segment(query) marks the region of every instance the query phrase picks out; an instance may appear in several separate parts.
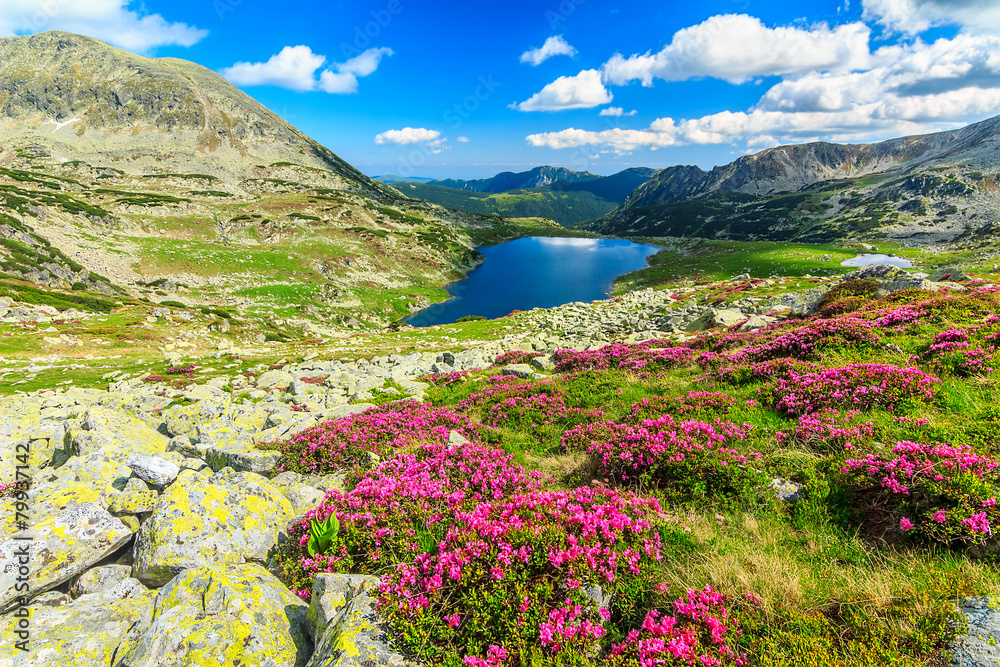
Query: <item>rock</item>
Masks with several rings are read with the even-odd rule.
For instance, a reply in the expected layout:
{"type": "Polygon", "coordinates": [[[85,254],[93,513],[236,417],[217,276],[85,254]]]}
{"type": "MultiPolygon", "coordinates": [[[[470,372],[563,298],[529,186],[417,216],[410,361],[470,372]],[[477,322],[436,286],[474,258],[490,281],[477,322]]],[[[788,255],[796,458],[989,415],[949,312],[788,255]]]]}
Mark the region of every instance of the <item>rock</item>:
{"type": "Polygon", "coordinates": [[[716,311],[712,319],[712,323],[714,327],[729,327],[740,323],[748,318],[741,310],[735,309],[722,309],[716,311]]]}
{"type": "Polygon", "coordinates": [[[502,372],[503,375],[517,377],[523,379],[529,379],[533,377],[535,373],[529,365],[521,363],[523,364],[509,364],[503,367],[502,372]]]}
{"type": "Polygon", "coordinates": [[[70,595],[75,598],[90,594],[101,593],[112,589],[123,581],[130,578],[131,572],[131,567],[123,565],[106,565],[93,568],[79,575],[70,587],[70,595]]]}
{"type": "Polygon", "coordinates": [[[936,287],[928,281],[917,278],[900,268],[889,264],[875,264],[864,267],[840,277],[837,283],[849,280],[876,280],[879,284],[879,295],[883,296],[896,291],[915,288],[931,291],[936,291],[936,287]]]}
{"type": "Polygon", "coordinates": [[[377,577],[362,575],[320,573],[315,577],[311,593],[310,604],[307,616],[307,628],[314,641],[318,641],[330,624],[337,621],[349,602],[355,597],[368,591],[377,591],[380,583],[377,577]]]}
{"type": "Polygon", "coordinates": [[[217,420],[224,414],[231,400],[228,394],[202,399],[191,405],[175,405],[162,413],[168,434],[172,437],[190,434],[198,424],[203,425],[217,420]]]}
{"type": "Polygon", "coordinates": [[[283,472],[271,479],[272,483],[279,487],[291,504],[294,516],[301,516],[308,510],[317,506],[324,500],[325,492],[306,482],[301,474],[290,472],[283,472]]]}
{"type": "Polygon", "coordinates": [[[148,585],[161,586],[182,570],[195,567],[241,563],[249,561],[264,562],[269,551],[294,515],[292,505],[279,488],[260,475],[226,468],[220,471],[184,471],[159,499],[150,518],[144,523],[138,535],[134,550],[134,575],[148,585]]]}
{"type": "Polygon", "coordinates": [[[418,663],[413,662],[389,646],[391,640],[388,627],[376,610],[376,600],[366,591],[351,597],[335,621],[329,624],[316,644],[316,648],[308,667],[416,667],[418,663]]]}
{"type": "Polygon", "coordinates": [[[548,354],[544,356],[532,358],[529,362],[529,365],[538,370],[548,372],[554,371],[555,363],[548,354]]]}
{"type": "Polygon", "coordinates": [[[272,370],[264,373],[257,378],[257,387],[261,389],[271,389],[277,387],[289,387],[294,379],[290,372],[279,370],[272,370]]]}
{"type": "Polygon", "coordinates": [[[958,637],[949,645],[948,649],[952,656],[950,664],[959,667],[983,667],[997,665],[1000,661],[1000,610],[991,604],[990,598],[963,598],[959,605],[959,611],[965,616],[968,628],[966,634],[958,637]]]}
{"type": "Polygon", "coordinates": [[[751,280],[751,275],[748,273],[743,273],[736,276],[731,279],[731,282],[741,282],[751,280]]]}
{"type": "Polygon", "coordinates": [[[180,573],[156,594],[151,622],[139,631],[130,633],[113,663],[113,667],[200,667],[210,665],[223,667],[300,667],[308,662],[313,647],[306,630],[307,604],[292,593],[273,575],[256,563],[217,568],[200,567],[180,573]]]}
{"type": "Polygon", "coordinates": [[[130,456],[125,462],[136,476],[150,484],[162,488],[167,486],[175,480],[180,471],[179,467],[175,464],[161,458],[152,456],[130,456]]]}
{"type": "Polygon", "coordinates": [[[450,430],[448,441],[449,445],[461,445],[470,443],[470,440],[463,435],[458,431],[454,430],[450,430]]]}
{"type": "Polygon", "coordinates": [[[942,267],[931,273],[927,280],[934,282],[941,282],[945,281],[952,282],[964,282],[970,279],[961,269],[954,267],[942,267]]]}
{"type": "Polygon", "coordinates": [[[751,315],[739,328],[740,331],[746,331],[759,329],[769,325],[770,324],[777,321],[775,317],[756,315],[751,315]]]}
{"type": "Polygon", "coordinates": [[[149,488],[143,481],[137,478],[131,478],[126,485],[122,493],[113,498],[108,508],[109,512],[116,515],[132,515],[151,512],[154,508],[157,500],[157,493],[149,488]]]}
{"type": "Polygon", "coordinates": [[[19,573],[26,569],[31,597],[48,590],[87,570],[131,540],[132,533],[120,520],[112,516],[98,503],[85,503],[43,520],[26,531],[22,531],[0,544],[0,613],[15,605],[20,594],[16,589],[19,573]]]}
{"type": "Polygon", "coordinates": [[[205,460],[214,471],[219,471],[228,467],[241,471],[253,472],[268,477],[276,473],[283,455],[278,451],[262,450],[256,449],[251,442],[246,443],[224,447],[210,446],[205,449],[204,456],[205,460]]]}
{"type": "MultiPolygon", "coordinates": [[[[32,604],[30,651],[18,653],[14,664],[20,667],[49,667],[56,665],[87,667],[112,664],[129,632],[140,632],[149,626],[155,592],[139,588],[110,589],[102,593],[88,594],[68,603],[42,605],[32,604]]],[[[4,637],[13,638],[13,625],[19,620],[9,614],[0,624],[4,629],[4,637]]],[[[11,665],[0,656],[0,665],[11,665]]]]}
{"type": "Polygon", "coordinates": [[[774,492],[776,498],[784,502],[791,503],[796,502],[800,497],[803,485],[780,478],[773,478],[771,481],[771,486],[774,492]]]}

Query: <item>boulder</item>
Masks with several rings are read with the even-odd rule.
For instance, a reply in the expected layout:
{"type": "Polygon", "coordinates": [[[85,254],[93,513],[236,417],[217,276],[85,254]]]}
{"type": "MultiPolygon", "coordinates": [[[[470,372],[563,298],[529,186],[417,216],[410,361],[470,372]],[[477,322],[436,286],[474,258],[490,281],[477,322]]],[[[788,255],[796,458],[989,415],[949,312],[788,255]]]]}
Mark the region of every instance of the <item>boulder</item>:
{"type": "Polygon", "coordinates": [[[937,291],[936,287],[930,282],[917,277],[898,267],[888,264],[873,264],[851,272],[840,277],[838,282],[843,282],[849,280],[875,280],[879,285],[878,296],[884,296],[893,292],[905,289],[924,289],[930,291],[937,291]]]}
{"type": "Polygon", "coordinates": [[[257,387],[263,389],[271,389],[277,387],[289,387],[295,378],[288,372],[280,370],[272,370],[264,373],[257,378],[257,387]]]}
{"type": "Polygon", "coordinates": [[[292,472],[284,472],[271,479],[272,483],[279,487],[290,502],[295,516],[301,516],[308,510],[318,506],[323,500],[326,492],[307,483],[302,475],[292,472]]]}
{"type": "MultiPolygon", "coordinates": [[[[103,592],[88,594],[68,603],[60,599],[61,604],[32,604],[32,614],[30,620],[30,651],[18,652],[14,664],[20,667],[49,667],[56,665],[71,667],[93,667],[99,665],[111,665],[120,651],[123,642],[130,633],[142,632],[149,625],[155,592],[144,589],[134,580],[127,580],[135,583],[132,587],[120,585],[103,592]]],[[[3,618],[4,637],[12,638],[17,619],[11,614],[3,618]]],[[[0,665],[11,664],[0,658],[0,665]]]]}
{"type": "Polygon", "coordinates": [[[187,570],[173,579],[157,593],[153,606],[151,622],[139,631],[130,633],[111,665],[115,667],[200,667],[209,665],[223,667],[301,667],[308,662],[313,647],[306,629],[307,604],[292,593],[274,576],[257,563],[217,568],[200,567],[187,570]]]}
{"type": "Polygon", "coordinates": [[[175,480],[180,470],[177,465],[159,457],[149,456],[132,456],[127,459],[126,463],[133,473],[145,482],[162,488],[167,486],[175,480]]]}
{"type": "Polygon", "coordinates": [[[535,376],[535,371],[528,364],[522,363],[520,364],[509,364],[503,367],[502,374],[506,376],[511,376],[523,379],[529,379],[535,376]]]}
{"type": "Polygon", "coordinates": [[[167,431],[171,437],[190,434],[196,426],[211,423],[220,419],[225,413],[231,399],[227,393],[222,395],[204,399],[189,405],[175,405],[162,413],[167,431]]]}
{"type": "Polygon", "coordinates": [[[70,587],[70,595],[75,598],[91,594],[104,592],[112,589],[123,581],[130,578],[131,572],[131,566],[113,564],[95,567],[79,575],[70,587]]]}
{"type": "Polygon", "coordinates": [[[739,309],[720,309],[715,312],[712,321],[713,326],[718,327],[728,327],[736,325],[746,320],[747,316],[739,309]]]}
{"type": "Polygon", "coordinates": [[[217,472],[185,470],[159,499],[150,518],[144,523],[137,538],[134,550],[134,575],[148,585],[161,586],[181,571],[189,568],[227,564],[239,564],[249,561],[263,562],[294,515],[292,506],[279,487],[260,475],[227,468],[217,472]]]}
{"type": "Polygon", "coordinates": [[[0,612],[15,606],[21,593],[17,591],[18,577],[26,573],[31,597],[46,591],[89,569],[129,541],[133,532],[118,519],[112,516],[98,503],[85,503],[48,518],[26,530],[22,531],[0,544],[0,612]]]}
{"type": "Polygon", "coordinates": [[[335,604],[331,604],[331,612],[336,614],[317,641],[315,650],[309,663],[308,667],[415,667],[420,663],[414,663],[390,646],[391,638],[389,628],[376,609],[376,599],[366,591],[351,595],[338,615],[335,604]]]}
{"type": "Polygon", "coordinates": [[[961,599],[958,610],[964,616],[967,624],[967,633],[958,637],[947,647],[952,655],[950,665],[967,667],[992,666],[1000,663],[1000,610],[995,607],[987,597],[961,599]]]}
{"type": "Polygon", "coordinates": [[[146,483],[137,478],[130,478],[127,483],[122,493],[113,497],[108,508],[109,512],[116,515],[133,515],[151,512],[155,506],[157,499],[157,493],[147,487],[146,483]]]}
{"type": "Polygon", "coordinates": [[[226,446],[207,446],[204,451],[204,459],[213,470],[218,471],[228,467],[238,471],[247,471],[270,477],[276,473],[283,455],[278,451],[257,449],[252,442],[248,442],[226,446]]]}
{"type": "Polygon", "coordinates": [[[380,580],[376,577],[364,575],[321,573],[314,578],[307,618],[307,628],[314,641],[318,641],[331,623],[335,623],[350,601],[355,597],[365,592],[378,590],[380,580]]]}

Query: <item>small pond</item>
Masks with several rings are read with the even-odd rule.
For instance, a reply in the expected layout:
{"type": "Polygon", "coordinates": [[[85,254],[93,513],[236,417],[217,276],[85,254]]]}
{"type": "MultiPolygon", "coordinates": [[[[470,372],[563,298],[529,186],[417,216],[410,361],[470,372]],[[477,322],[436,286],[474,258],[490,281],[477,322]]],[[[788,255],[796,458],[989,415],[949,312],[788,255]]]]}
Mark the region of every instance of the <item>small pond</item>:
{"type": "Polygon", "coordinates": [[[470,272],[467,278],[448,286],[447,291],[455,298],[431,306],[406,318],[407,323],[418,327],[449,323],[467,315],[480,315],[491,319],[504,316],[515,310],[552,307],[575,301],[586,302],[606,298],[616,277],[647,266],[646,259],[658,251],[658,247],[621,240],[539,237],[528,237],[496,245],[477,248],[485,260],[470,272]]]}
{"type": "Polygon", "coordinates": [[[862,267],[877,264],[889,264],[901,268],[912,268],[912,263],[904,258],[883,254],[860,254],[853,258],[850,258],[841,262],[841,266],[850,267],[862,267]]]}

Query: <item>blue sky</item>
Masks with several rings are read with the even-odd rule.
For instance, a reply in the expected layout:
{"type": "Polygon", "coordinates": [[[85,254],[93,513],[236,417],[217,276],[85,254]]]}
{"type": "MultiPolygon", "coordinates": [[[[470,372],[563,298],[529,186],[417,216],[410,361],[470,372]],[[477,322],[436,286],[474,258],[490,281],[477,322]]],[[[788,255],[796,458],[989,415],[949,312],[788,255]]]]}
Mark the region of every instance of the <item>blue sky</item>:
{"type": "Polygon", "coordinates": [[[285,118],[367,173],[469,178],[549,164],[609,174],[630,166],[717,165],[777,144],[818,140],[860,142],[957,127],[1000,113],[1000,2],[993,0],[709,0],[703,2],[571,0],[489,3],[395,0],[333,2],[242,0],[4,0],[0,8],[0,35],[64,29],[91,35],[144,55],[185,57],[219,72],[285,118]]]}

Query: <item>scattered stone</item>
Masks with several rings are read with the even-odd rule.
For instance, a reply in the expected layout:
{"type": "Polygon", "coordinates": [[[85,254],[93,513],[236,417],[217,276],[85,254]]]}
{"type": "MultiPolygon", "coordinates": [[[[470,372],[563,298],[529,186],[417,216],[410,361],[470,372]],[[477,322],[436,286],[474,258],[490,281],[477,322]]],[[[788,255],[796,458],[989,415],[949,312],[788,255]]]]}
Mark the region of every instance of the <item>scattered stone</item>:
{"type": "Polygon", "coordinates": [[[948,647],[952,656],[950,664],[956,667],[991,667],[1000,663],[1000,609],[987,597],[961,599],[959,605],[959,612],[964,615],[967,623],[967,633],[956,638],[948,647]]]}
{"type": "Polygon", "coordinates": [[[502,368],[502,375],[509,376],[525,379],[529,379],[534,377],[535,373],[529,365],[523,363],[521,364],[508,364],[502,368]]]}
{"type": "Polygon", "coordinates": [[[777,499],[787,503],[791,503],[795,502],[800,498],[802,490],[804,486],[782,478],[772,478],[771,485],[777,499]]]}
{"type": "Polygon", "coordinates": [[[131,567],[123,565],[106,565],[90,569],[78,576],[70,587],[69,592],[74,599],[85,595],[104,592],[112,589],[131,575],[131,567]]]}
{"type": "Polygon", "coordinates": [[[146,482],[155,486],[163,488],[171,484],[180,472],[179,466],[161,458],[152,456],[130,456],[126,463],[135,475],[146,482]]]}

